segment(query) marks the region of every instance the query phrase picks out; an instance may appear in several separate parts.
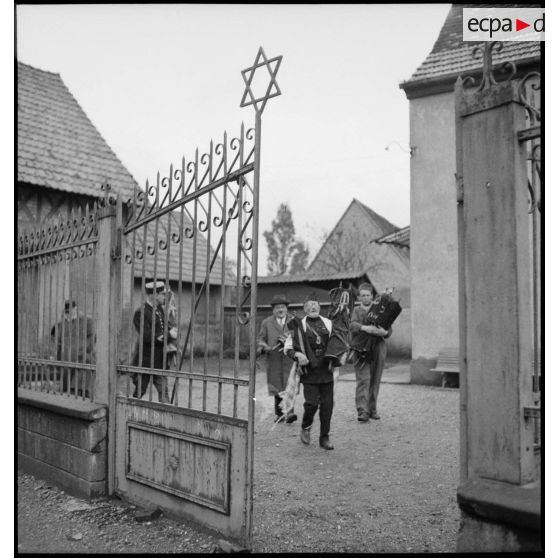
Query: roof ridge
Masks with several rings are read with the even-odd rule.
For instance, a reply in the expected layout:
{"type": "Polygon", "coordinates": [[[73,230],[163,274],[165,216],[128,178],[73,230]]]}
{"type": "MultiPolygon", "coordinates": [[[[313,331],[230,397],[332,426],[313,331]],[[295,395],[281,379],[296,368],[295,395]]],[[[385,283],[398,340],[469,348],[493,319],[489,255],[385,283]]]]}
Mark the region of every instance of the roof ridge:
{"type": "Polygon", "coordinates": [[[312,261],[308,266],[308,270],[312,267],[317,260],[320,254],[324,248],[327,244],[333,233],[333,232],[342,220],[343,218],[349,210],[351,206],[354,202],[359,202],[354,198],[349,204],[341,216],[332,228],[324,241],[317,252],[312,261]]]}
{"type": "Polygon", "coordinates": [[[125,199],[131,197],[134,187],[139,187],[138,183],[73,94],[60,74],[39,69],[17,60],[17,85],[18,181],[38,186],[95,197],[101,195],[100,185],[107,180],[112,184],[113,190],[125,199]]]}
{"type": "Polygon", "coordinates": [[[375,224],[379,225],[381,229],[385,229],[385,224],[393,230],[390,231],[385,231],[385,234],[389,234],[399,228],[384,217],[379,214],[362,202],[354,197],[354,201],[361,205],[367,214],[369,218],[380,222],[375,222],[375,224]]]}
{"type": "Polygon", "coordinates": [[[17,60],[18,67],[20,65],[25,66],[35,71],[39,72],[46,73],[60,77],[60,73],[54,72],[33,66],[27,63],[22,62],[21,60],[17,60]]]}

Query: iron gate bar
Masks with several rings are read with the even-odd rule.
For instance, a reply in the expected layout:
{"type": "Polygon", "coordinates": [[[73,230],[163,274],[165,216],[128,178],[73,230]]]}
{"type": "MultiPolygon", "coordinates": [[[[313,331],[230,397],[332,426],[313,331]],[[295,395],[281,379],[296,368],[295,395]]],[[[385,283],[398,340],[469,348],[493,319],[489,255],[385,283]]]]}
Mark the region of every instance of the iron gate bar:
{"type": "MultiPolygon", "coordinates": [[[[216,249],[214,250],[214,254],[212,258],[210,268],[207,272],[201,287],[200,286],[200,291],[195,301],[194,312],[195,313],[201,300],[201,297],[204,291],[208,288],[210,277],[210,273],[218,256],[220,250],[226,236],[226,232],[230,223],[232,220],[232,216],[230,215],[226,222],[224,229],[216,249]]],[[[190,335],[191,328],[194,320],[190,320],[183,348],[179,369],[181,369],[185,352],[190,335]]],[[[196,243],[194,243],[194,251],[196,248],[196,243]]],[[[224,281],[224,271],[222,279],[224,281]]],[[[224,258],[222,258],[222,259],[224,263],[224,258]]],[[[209,261],[208,257],[207,261],[209,261]]],[[[195,261],[195,254],[194,259],[195,261]]]]}
{"type": "Polygon", "coordinates": [[[18,361],[32,363],[32,364],[43,365],[52,367],[57,366],[68,368],[88,370],[95,371],[97,365],[80,362],[68,361],[63,361],[44,358],[37,357],[23,356],[18,356],[18,361]]]}
{"type": "Polygon", "coordinates": [[[75,242],[67,245],[54,247],[42,250],[28,254],[18,256],[18,261],[28,260],[32,258],[36,258],[56,253],[63,252],[77,248],[86,245],[98,242],[97,238],[93,238],[75,242]]]}
{"type": "MultiPolygon", "coordinates": [[[[249,381],[241,378],[198,372],[178,371],[174,371],[172,376],[177,376],[178,378],[204,380],[210,381],[216,383],[220,383],[233,384],[241,386],[248,386],[249,381]]],[[[120,372],[129,373],[139,373],[165,377],[169,375],[167,370],[146,368],[142,367],[123,365],[119,365],[118,368],[120,372]]]]}
{"type": "MultiPolygon", "coordinates": [[[[246,88],[241,103],[241,107],[250,103],[246,102],[246,95],[249,94],[255,111],[254,171],[253,205],[254,210],[252,229],[252,237],[256,242],[256,248],[253,253],[250,284],[251,298],[250,312],[252,318],[249,323],[251,348],[250,353],[250,381],[248,399],[248,435],[246,441],[247,464],[246,485],[246,495],[245,520],[248,540],[251,541],[253,520],[253,485],[254,433],[255,383],[256,361],[255,348],[256,344],[257,280],[258,254],[257,245],[259,230],[259,189],[261,146],[261,116],[268,99],[281,94],[279,87],[276,80],[276,76],[282,60],[282,55],[268,60],[261,46],[260,47],[253,66],[241,73],[246,84],[246,88]],[[269,72],[271,79],[263,99],[256,99],[251,90],[251,85],[256,69],[265,63],[269,72]],[[275,71],[271,69],[270,62],[276,62],[275,71]],[[271,95],[271,89],[274,84],[277,92],[271,95]],[[250,76],[247,81],[245,74],[250,71],[250,76]],[[261,100],[261,105],[256,104],[261,100]],[[261,58],[263,63],[258,62],[261,58]]],[[[238,307],[239,298],[237,298],[237,313],[240,309],[238,307]]],[[[237,273],[237,281],[241,274],[237,273]]]]}
{"type": "MultiPolygon", "coordinates": [[[[199,196],[199,191],[196,192],[174,201],[168,205],[153,212],[143,219],[139,220],[132,224],[125,227],[123,232],[126,234],[155,219],[163,215],[169,211],[171,211],[191,201],[196,200],[199,196]]],[[[213,190],[227,183],[237,180],[241,176],[250,172],[254,169],[254,163],[251,163],[238,170],[232,172],[228,175],[213,182],[205,186],[200,186],[198,190],[203,190],[204,192],[213,190]]]]}
{"type": "MultiPolygon", "coordinates": [[[[537,394],[540,390],[540,378],[541,372],[540,365],[539,332],[539,252],[538,228],[540,223],[541,201],[542,192],[540,166],[541,111],[535,104],[534,99],[529,97],[527,90],[528,85],[533,93],[540,90],[540,72],[529,72],[519,83],[519,94],[521,103],[526,110],[528,123],[528,128],[517,132],[518,142],[526,142],[527,153],[526,157],[528,169],[527,186],[529,197],[529,213],[531,217],[532,253],[531,262],[533,267],[532,271],[533,327],[533,391],[537,394]]],[[[536,437],[538,438],[538,423],[535,422],[536,437]]],[[[534,417],[536,421],[541,417],[534,417]]]]}
{"type": "Polygon", "coordinates": [[[535,126],[517,131],[518,141],[522,142],[527,141],[541,137],[541,126],[535,126]]]}

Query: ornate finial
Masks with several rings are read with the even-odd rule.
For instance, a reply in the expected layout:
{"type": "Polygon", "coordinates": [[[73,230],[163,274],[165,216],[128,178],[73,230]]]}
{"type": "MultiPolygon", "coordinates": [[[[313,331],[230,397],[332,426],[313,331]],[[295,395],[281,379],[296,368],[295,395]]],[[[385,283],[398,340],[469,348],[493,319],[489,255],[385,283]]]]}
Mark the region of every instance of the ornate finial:
{"type": "Polygon", "coordinates": [[[101,190],[105,192],[104,193],[105,198],[108,198],[111,187],[107,179],[105,179],[105,180],[101,185],[101,190]]]}
{"type": "MultiPolygon", "coordinates": [[[[487,42],[482,46],[476,46],[472,52],[472,58],[477,59],[482,57],[483,61],[483,72],[482,79],[476,91],[483,91],[492,87],[498,83],[494,77],[493,61],[492,57],[493,51],[500,52],[503,46],[502,42],[498,41],[494,41],[492,42],[487,42]]],[[[506,61],[502,64],[502,68],[506,68],[510,71],[507,81],[511,80],[516,73],[516,68],[514,63],[506,61]]],[[[470,76],[466,76],[463,81],[463,86],[472,85],[475,80],[470,76]]]]}
{"type": "Polygon", "coordinates": [[[262,47],[260,47],[255,60],[253,66],[241,71],[246,86],[240,105],[242,107],[252,104],[257,112],[262,113],[264,109],[268,99],[272,98],[281,94],[276,78],[277,73],[282,60],[282,56],[278,56],[271,59],[267,59],[262,47]],[[256,69],[265,65],[271,78],[265,94],[261,97],[256,98],[251,88],[256,69]],[[272,64],[275,64],[275,69],[272,68],[272,64]],[[247,100],[248,94],[251,100],[247,100]],[[249,77],[246,76],[249,72],[249,77]],[[272,91],[273,86],[274,90],[272,91]]]}

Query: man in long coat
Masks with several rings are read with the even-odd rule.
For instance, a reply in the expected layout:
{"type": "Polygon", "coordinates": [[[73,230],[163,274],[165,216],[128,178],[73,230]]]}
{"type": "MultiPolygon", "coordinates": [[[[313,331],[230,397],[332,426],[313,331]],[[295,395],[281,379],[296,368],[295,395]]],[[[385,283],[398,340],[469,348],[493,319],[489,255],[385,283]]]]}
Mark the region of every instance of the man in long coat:
{"type": "Polygon", "coordinates": [[[297,361],[301,369],[301,376],[300,381],[303,385],[304,401],[304,413],[302,421],[300,437],[302,442],[307,446],[310,442],[310,431],[315,415],[319,409],[320,427],[320,434],[319,443],[321,448],[332,451],[334,447],[329,438],[330,426],[334,403],[334,375],[336,370],[331,361],[326,355],[326,349],[332,330],[332,321],[327,318],[320,316],[320,305],[315,294],[311,293],[307,298],[304,304],[305,317],[301,320],[295,318],[289,325],[289,334],[285,342],[284,351],[289,358],[297,361]]]}
{"type": "MultiPolygon", "coordinates": [[[[52,341],[56,348],[56,359],[60,361],[91,364],[95,363],[95,334],[93,320],[89,317],[78,311],[76,302],[72,300],[66,300],[64,306],[64,318],[52,327],[50,332],[52,341]]],[[[87,398],[90,394],[90,389],[93,382],[93,375],[87,372],[84,377],[74,369],[61,372],[62,386],[62,392],[69,391],[73,393],[78,385],[78,395],[82,395],[83,383],[86,383],[85,392],[87,398]]]]}
{"type": "MultiPolygon", "coordinates": [[[[165,299],[165,283],[161,281],[146,282],[145,289],[148,297],[143,306],[137,309],[134,314],[133,321],[135,328],[142,337],[138,339],[132,365],[163,370],[167,368],[164,358],[164,348],[166,344],[176,343],[177,335],[176,327],[171,327],[167,319],[167,328],[165,332],[165,315],[164,311],[165,299]],[[155,306],[153,302],[153,294],[155,294],[155,306]]],[[[153,375],[153,382],[158,392],[159,402],[168,403],[169,401],[167,378],[163,376],[153,375]]],[[[142,398],[149,384],[149,376],[141,374],[136,374],[133,380],[136,388],[133,397],[142,398]]]]}
{"type": "MultiPolygon", "coordinates": [[[[278,393],[285,390],[287,383],[292,362],[283,352],[284,342],[288,333],[287,323],[293,318],[287,315],[289,302],[284,295],[275,295],[271,301],[272,315],[262,321],[258,337],[258,354],[265,353],[267,357],[267,371],[268,393],[274,396],[275,420],[279,420],[283,416],[283,412],[280,406],[282,399],[278,393]]],[[[291,423],[297,420],[297,415],[290,411],[285,418],[285,422],[291,423]]]]}

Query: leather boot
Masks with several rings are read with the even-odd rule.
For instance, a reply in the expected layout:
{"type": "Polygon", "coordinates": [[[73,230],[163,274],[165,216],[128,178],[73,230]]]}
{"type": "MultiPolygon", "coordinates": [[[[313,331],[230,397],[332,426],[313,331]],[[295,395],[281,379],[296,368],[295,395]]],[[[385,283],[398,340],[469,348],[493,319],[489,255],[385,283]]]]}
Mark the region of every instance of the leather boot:
{"type": "Polygon", "coordinates": [[[307,428],[303,428],[301,429],[300,438],[302,442],[306,445],[310,444],[310,427],[307,428]]]}
{"type": "Polygon", "coordinates": [[[320,447],[327,450],[333,450],[334,448],[333,444],[329,441],[329,436],[321,436],[320,439],[320,447]]]}
{"type": "Polygon", "coordinates": [[[297,415],[292,412],[288,412],[290,413],[287,413],[285,421],[288,424],[290,424],[296,421],[298,417],[297,416],[297,415]]]}

